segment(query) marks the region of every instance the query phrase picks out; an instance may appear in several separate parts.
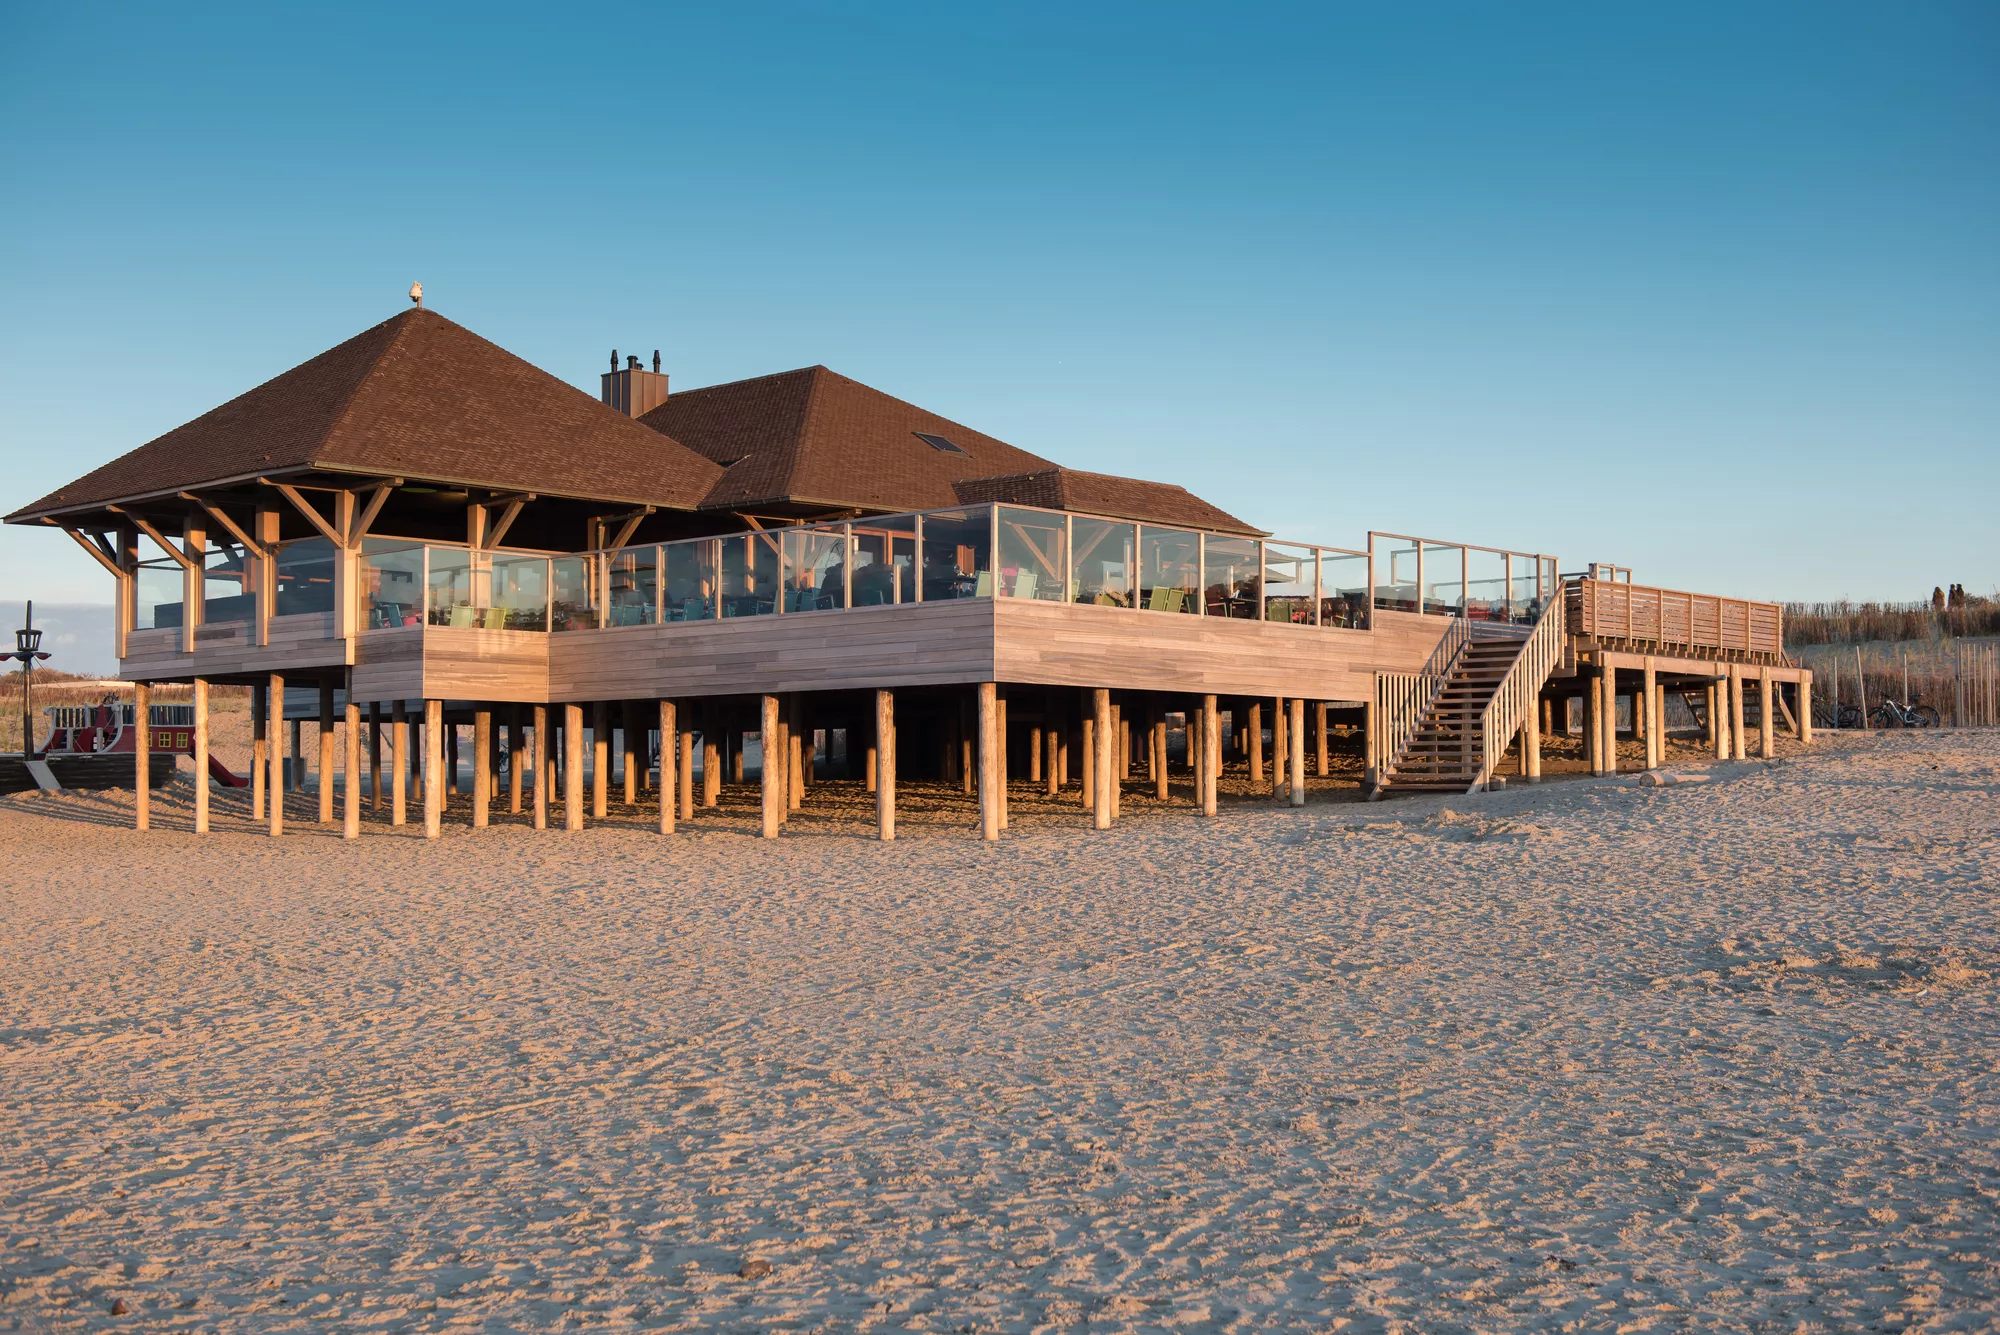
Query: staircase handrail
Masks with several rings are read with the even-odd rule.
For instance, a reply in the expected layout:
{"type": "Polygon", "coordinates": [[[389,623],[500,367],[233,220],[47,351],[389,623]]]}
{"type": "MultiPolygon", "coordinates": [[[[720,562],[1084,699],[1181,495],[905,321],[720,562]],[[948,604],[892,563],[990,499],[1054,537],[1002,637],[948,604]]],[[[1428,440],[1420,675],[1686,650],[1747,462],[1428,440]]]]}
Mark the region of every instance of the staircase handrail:
{"type": "Polygon", "coordinates": [[[1486,786],[1513,736],[1537,705],[1542,687],[1563,657],[1566,625],[1566,598],[1559,597],[1550,599],[1523,646],[1482,711],[1480,721],[1481,752],[1477,777],[1469,792],[1486,786]]]}
{"type": "Polygon", "coordinates": [[[1461,653],[1472,639],[1472,622],[1467,618],[1453,617],[1439,642],[1423,666],[1416,673],[1378,673],[1377,678],[1377,717],[1381,724],[1381,741],[1376,748],[1375,765],[1378,777],[1384,777],[1400,763],[1419,726],[1461,653]]]}

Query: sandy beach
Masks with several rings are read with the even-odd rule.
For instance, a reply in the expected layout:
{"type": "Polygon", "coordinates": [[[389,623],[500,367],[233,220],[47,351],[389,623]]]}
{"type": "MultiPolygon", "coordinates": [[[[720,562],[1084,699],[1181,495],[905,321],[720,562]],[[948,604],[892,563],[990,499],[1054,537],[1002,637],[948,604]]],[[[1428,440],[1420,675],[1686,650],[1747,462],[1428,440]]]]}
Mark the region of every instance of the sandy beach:
{"type": "Polygon", "coordinates": [[[751,839],[748,799],[663,840],[638,813],[577,835],[453,824],[439,842],[378,828],[345,844],[296,802],[296,835],[275,842],[252,833],[233,794],[210,838],[186,834],[186,784],[162,792],[151,834],[129,831],[129,793],[0,800],[0,1330],[721,1330],[1964,1331],[2000,1326],[2000,733],[1833,735],[1771,763],[1685,763],[1710,781],[1662,788],[1586,777],[1468,798],[1228,805],[1214,822],[1132,796],[1116,829],[1094,835],[1079,808],[1017,799],[1007,840],[983,846],[955,798],[912,793],[896,845],[870,842],[857,794],[829,784],[781,841],[751,839]]]}

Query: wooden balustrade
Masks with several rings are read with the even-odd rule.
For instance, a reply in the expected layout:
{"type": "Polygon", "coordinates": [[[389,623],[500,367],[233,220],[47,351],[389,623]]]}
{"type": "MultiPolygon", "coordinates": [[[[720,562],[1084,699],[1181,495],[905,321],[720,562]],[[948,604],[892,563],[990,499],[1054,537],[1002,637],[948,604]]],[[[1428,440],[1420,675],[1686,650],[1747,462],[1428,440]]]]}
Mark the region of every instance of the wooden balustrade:
{"type": "Polygon", "coordinates": [[[1698,650],[1778,655],[1783,651],[1782,607],[1778,604],[1589,579],[1569,581],[1564,592],[1570,633],[1595,639],[1633,641],[1698,650]]]}

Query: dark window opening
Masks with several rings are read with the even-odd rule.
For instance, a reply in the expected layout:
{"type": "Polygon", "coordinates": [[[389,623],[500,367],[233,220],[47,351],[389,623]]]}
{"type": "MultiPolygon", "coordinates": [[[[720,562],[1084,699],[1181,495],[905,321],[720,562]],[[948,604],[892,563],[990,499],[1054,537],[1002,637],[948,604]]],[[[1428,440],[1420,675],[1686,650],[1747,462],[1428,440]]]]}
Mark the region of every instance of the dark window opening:
{"type": "Polygon", "coordinates": [[[966,451],[948,439],[940,435],[922,432],[914,432],[916,436],[937,451],[965,455],[966,451]]]}

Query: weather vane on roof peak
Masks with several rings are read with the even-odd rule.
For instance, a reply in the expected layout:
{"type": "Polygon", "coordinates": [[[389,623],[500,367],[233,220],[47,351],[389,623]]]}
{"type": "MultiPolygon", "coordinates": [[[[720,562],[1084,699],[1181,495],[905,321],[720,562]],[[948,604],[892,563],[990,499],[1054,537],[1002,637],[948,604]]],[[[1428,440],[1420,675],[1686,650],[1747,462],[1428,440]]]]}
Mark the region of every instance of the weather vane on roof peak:
{"type": "Polygon", "coordinates": [[[423,304],[423,287],[421,282],[413,282],[408,294],[410,299],[417,307],[421,308],[423,304]]]}

